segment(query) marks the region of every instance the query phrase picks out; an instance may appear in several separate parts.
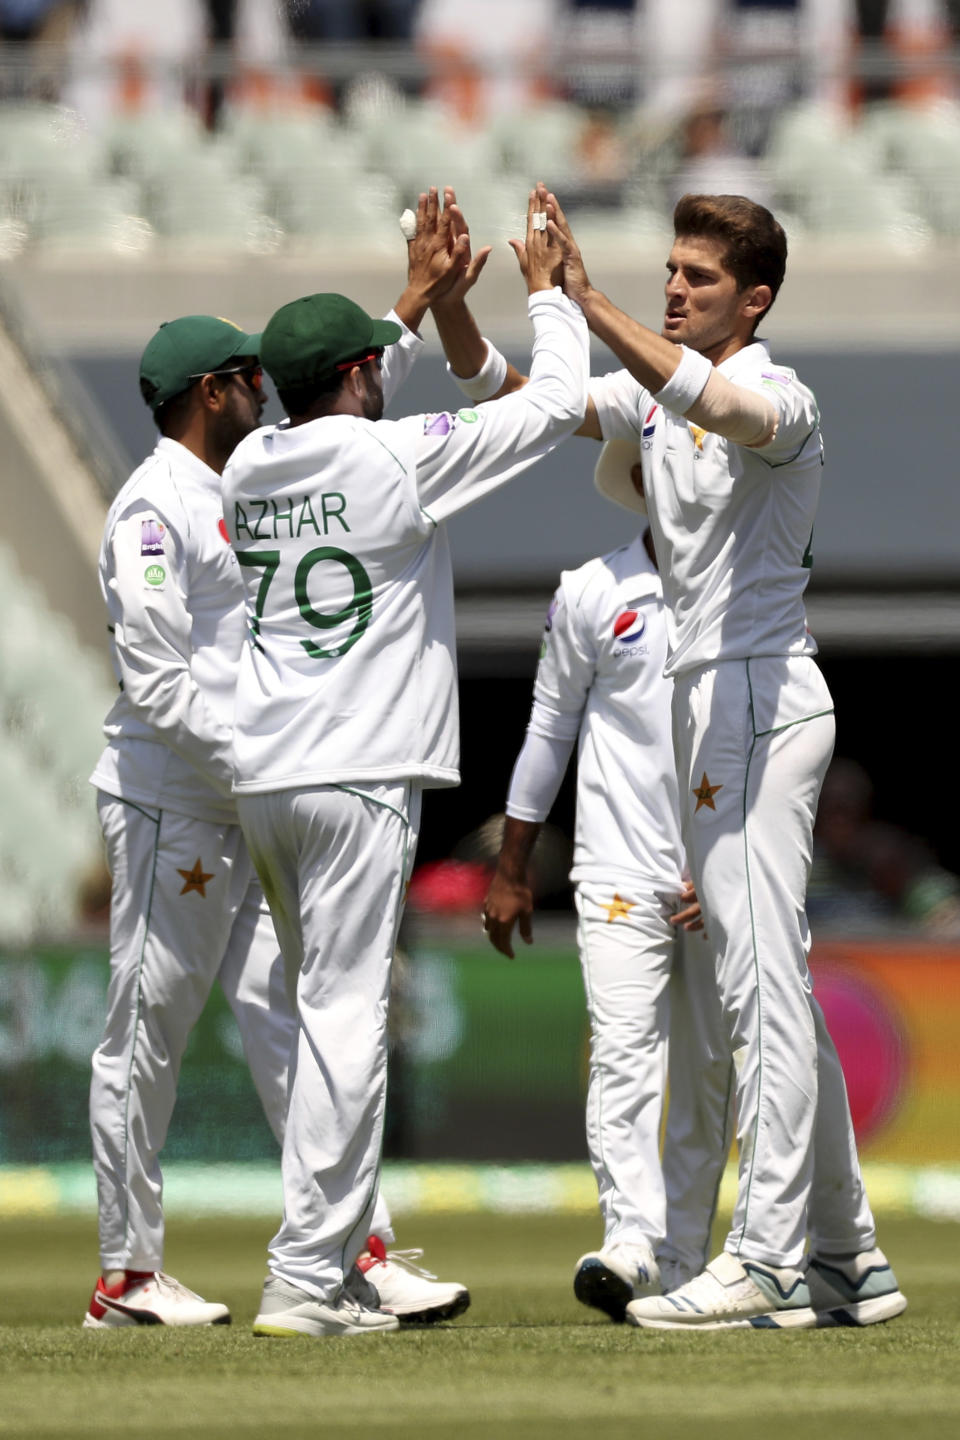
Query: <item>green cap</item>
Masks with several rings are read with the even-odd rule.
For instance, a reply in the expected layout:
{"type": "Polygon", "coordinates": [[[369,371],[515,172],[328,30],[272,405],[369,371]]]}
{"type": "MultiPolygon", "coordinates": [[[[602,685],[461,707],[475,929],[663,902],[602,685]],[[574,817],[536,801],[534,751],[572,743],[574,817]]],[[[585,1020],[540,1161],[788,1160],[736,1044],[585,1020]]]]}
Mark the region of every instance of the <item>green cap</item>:
{"type": "Polygon", "coordinates": [[[223,368],[232,360],[242,356],[259,356],[261,335],[249,335],[231,321],[207,315],[189,315],[162,324],[145,348],[140,363],[140,388],[146,403],[154,410],[189,387],[195,377],[223,368]]]}
{"type": "Polygon", "coordinates": [[[260,356],[264,368],[278,389],[291,388],[328,378],[338,365],[395,342],[403,335],[402,327],[395,322],[373,319],[360,307],[343,295],[330,293],[310,295],[284,305],[272,316],[263,332],[260,356]]]}

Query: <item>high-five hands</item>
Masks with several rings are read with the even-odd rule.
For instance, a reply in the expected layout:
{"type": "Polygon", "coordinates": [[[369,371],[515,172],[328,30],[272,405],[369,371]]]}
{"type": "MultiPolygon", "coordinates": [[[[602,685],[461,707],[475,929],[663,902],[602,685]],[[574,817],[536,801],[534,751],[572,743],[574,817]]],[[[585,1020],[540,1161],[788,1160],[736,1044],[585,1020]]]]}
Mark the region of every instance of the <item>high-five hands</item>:
{"type": "Polygon", "coordinates": [[[563,252],[560,241],[560,233],[555,224],[552,231],[548,205],[548,193],[544,184],[540,183],[530,192],[528,203],[526,241],[512,240],[508,242],[515,253],[529,293],[550,289],[561,284],[563,277],[563,252]]]}
{"type": "Polygon", "coordinates": [[[415,291],[425,306],[432,305],[463,280],[470,260],[470,243],[466,223],[455,202],[452,191],[446,191],[452,201],[441,206],[436,186],[419,195],[416,215],[405,211],[402,226],[408,245],[408,289],[415,291]]]}

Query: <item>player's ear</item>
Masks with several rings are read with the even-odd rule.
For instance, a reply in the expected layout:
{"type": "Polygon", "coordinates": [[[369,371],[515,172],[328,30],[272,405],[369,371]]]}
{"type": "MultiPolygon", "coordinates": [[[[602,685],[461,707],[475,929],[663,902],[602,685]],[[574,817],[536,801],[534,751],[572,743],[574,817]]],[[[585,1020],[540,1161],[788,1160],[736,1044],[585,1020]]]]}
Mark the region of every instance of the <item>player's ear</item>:
{"type": "Polygon", "coordinates": [[[226,403],[226,393],[229,382],[229,377],[221,377],[211,373],[203,375],[197,385],[197,391],[200,402],[204,409],[218,414],[223,410],[226,403]]]}
{"type": "Polygon", "coordinates": [[[742,314],[754,321],[769,308],[773,299],[772,291],[769,285],[762,284],[748,287],[744,294],[742,305],[742,314]]]}
{"type": "Polygon", "coordinates": [[[346,374],[346,388],[361,401],[366,393],[366,380],[361,366],[355,364],[346,374]]]}

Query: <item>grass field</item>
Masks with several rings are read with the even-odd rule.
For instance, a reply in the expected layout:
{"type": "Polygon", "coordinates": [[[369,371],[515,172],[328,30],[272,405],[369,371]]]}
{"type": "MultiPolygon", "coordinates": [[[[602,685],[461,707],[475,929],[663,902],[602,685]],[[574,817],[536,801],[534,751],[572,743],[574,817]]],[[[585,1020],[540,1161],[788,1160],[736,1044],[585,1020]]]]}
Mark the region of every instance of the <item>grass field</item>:
{"type": "Polygon", "coordinates": [[[235,1320],[231,1329],[86,1332],[78,1327],[95,1274],[94,1222],[51,1219],[0,1222],[0,1435],[31,1437],[162,1437],[320,1437],[324,1440],[364,1437],[551,1437],[673,1437],[904,1440],[960,1436],[960,1239],[956,1224],[888,1219],[881,1234],[911,1305],[902,1319],[862,1331],[740,1332],[717,1335],[654,1334],[612,1325],[575,1302],[570,1284],[574,1260],[598,1240],[596,1222],[586,1217],[435,1216],[404,1219],[401,1240],[427,1242],[430,1266],[470,1285],[474,1303],[464,1318],[441,1329],[345,1340],[255,1340],[248,1329],[259,1297],[269,1225],[244,1221],[171,1222],[166,1267],[205,1295],[229,1303],[235,1320]]]}

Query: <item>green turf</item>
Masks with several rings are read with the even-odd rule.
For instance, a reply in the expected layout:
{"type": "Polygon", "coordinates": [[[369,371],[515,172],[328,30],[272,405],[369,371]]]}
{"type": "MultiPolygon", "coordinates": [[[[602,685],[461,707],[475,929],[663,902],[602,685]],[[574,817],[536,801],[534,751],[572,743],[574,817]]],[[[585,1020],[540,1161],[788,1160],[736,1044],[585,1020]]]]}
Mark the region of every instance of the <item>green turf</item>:
{"type": "Polygon", "coordinates": [[[94,1276],[95,1234],[90,1222],[50,1220],[0,1222],[0,1435],[35,1437],[223,1437],[320,1437],[324,1440],[373,1437],[530,1437],[534,1440],[649,1436],[671,1440],[782,1440],[923,1440],[960,1435],[960,1248],[956,1225],[916,1221],[885,1222],[882,1239],[911,1303],[905,1317],[864,1331],[742,1332],[715,1335],[654,1334],[612,1325],[577,1304],[569,1285],[574,1260],[599,1240],[597,1223],[580,1218],[429,1217],[405,1219],[400,1240],[427,1243],[429,1261],[440,1273],[469,1283],[474,1301],[465,1318],[441,1329],[344,1340],[255,1340],[248,1330],[258,1297],[269,1225],[226,1221],[171,1225],[166,1266],[204,1294],[229,1303],[235,1317],[232,1329],[84,1332],[78,1325],[94,1276]]]}

